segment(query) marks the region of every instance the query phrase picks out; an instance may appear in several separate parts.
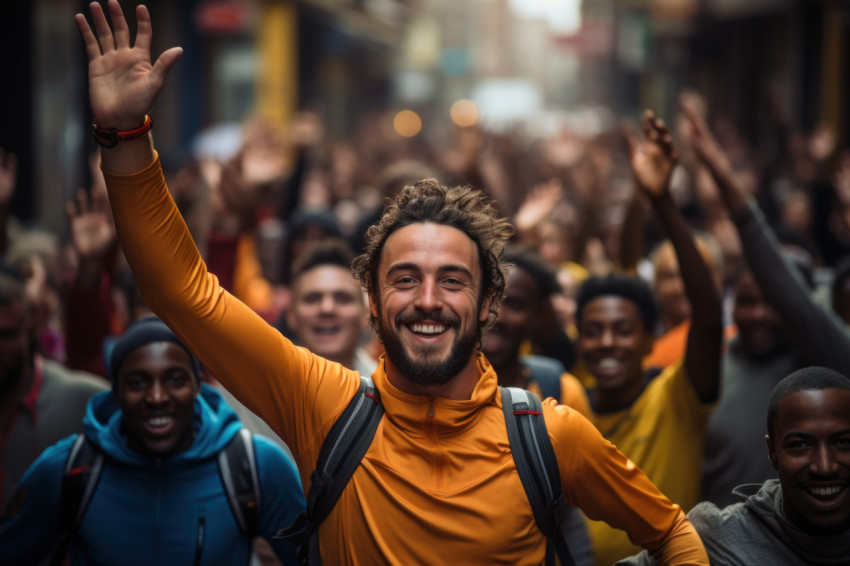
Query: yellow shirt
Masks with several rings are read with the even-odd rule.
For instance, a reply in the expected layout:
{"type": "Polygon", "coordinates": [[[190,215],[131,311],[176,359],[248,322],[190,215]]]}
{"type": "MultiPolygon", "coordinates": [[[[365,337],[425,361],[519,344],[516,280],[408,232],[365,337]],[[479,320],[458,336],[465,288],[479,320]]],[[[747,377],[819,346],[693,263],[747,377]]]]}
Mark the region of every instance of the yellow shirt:
{"type": "MultiPolygon", "coordinates": [[[[388,382],[383,358],[372,376],[386,411],[366,454],[335,507],[319,529],[321,554],[326,565],[542,564],[546,541],[536,525],[510,452],[495,372],[485,358],[478,354],[479,381],[468,400],[452,400],[404,393],[388,382]]],[[[208,272],[169,194],[157,159],[145,170],[130,176],[105,175],[121,244],[148,306],[166,321],[233,395],[267,422],[291,448],[306,491],[324,438],[357,389],[360,374],[295,346],[250,309],[219,286],[216,277],[208,272]]],[[[542,410],[558,462],[566,500],[594,518],[628,530],[634,540],[651,549],[662,564],[708,564],[700,539],[678,506],[673,504],[582,415],[549,399],[542,410]]]]}
{"type": "MultiPolygon", "coordinates": [[[[708,418],[714,405],[700,402],[684,370],[683,361],[679,360],[653,379],[637,399],[629,408],[610,413],[592,415],[591,419],[605,438],[615,445],[648,475],[651,481],[668,497],[688,512],[699,501],[701,473],[703,461],[703,446],[708,418]]],[[[640,548],[630,543],[625,533],[598,521],[587,521],[598,564],[610,565],[622,558],[639,552],[640,548]]]]}

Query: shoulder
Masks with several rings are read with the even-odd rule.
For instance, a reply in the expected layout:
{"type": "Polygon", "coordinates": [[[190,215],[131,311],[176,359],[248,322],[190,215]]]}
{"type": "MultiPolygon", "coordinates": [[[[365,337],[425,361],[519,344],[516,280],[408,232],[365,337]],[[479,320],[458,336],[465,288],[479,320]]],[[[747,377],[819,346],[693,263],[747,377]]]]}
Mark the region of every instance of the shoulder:
{"type": "Polygon", "coordinates": [[[110,385],[106,380],[96,375],[81,371],[71,370],[65,367],[59,363],[51,360],[44,360],[43,363],[45,383],[44,381],[44,387],[55,387],[63,389],[63,393],[70,392],[78,392],[90,395],[103,390],[109,389],[110,385]]]}
{"type": "Polygon", "coordinates": [[[253,434],[254,448],[258,468],[263,476],[268,477],[272,481],[277,481],[281,480],[280,473],[289,478],[298,478],[297,469],[293,460],[276,442],[260,434],[253,434]],[[269,471],[273,472],[274,476],[270,477],[268,475],[269,471]]]}

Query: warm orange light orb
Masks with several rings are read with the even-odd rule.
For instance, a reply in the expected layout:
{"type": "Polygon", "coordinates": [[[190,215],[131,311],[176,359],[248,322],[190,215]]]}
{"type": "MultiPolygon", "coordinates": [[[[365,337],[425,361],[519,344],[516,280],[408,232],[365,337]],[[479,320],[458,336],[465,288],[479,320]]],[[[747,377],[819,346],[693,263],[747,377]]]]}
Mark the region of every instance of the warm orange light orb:
{"type": "Polygon", "coordinates": [[[463,127],[473,126],[478,120],[478,110],[477,106],[472,100],[462,99],[455,102],[450,109],[450,115],[453,122],[457,125],[463,127]]]}
{"type": "Polygon", "coordinates": [[[417,135],[420,131],[422,127],[422,121],[418,114],[410,110],[402,110],[396,114],[393,120],[393,127],[398,134],[403,137],[412,137],[417,135]]]}

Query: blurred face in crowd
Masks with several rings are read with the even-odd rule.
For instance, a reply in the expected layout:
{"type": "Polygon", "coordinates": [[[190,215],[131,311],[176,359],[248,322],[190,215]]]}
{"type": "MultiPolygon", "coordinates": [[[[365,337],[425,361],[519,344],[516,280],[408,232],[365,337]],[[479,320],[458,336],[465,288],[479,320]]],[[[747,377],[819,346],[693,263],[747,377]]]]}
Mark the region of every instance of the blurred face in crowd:
{"type": "Polygon", "coordinates": [[[316,354],[350,367],[367,321],[368,314],[360,283],[353,276],[349,268],[329,264],[317,266],[303,273],[293,283],[293,304],[288,313],[288,323],[295,330],[299,343],[316,354]]]}
{"type": "Polygon", "coordinates": [[[185,349],[173,342],[153,342],[133,350],[123,361],[119,369],[116,387],[116,400],[123,414],[123,421],[126,428],[128,445],[136,452],[152,457],[170,456],[187,450],[192,444],[194,437],[194,402],[200,390],[192,359],[185,349]]]}
{"type": "Polygon", "coordinates": [[[616,393],[628,398],[633,391],[635,397],[643,386],[642,358],[652,350],[653,338],[652,333],[644,326],[638,306],[633,302],[623,297],[612,295],[602,295],[588,302],[583,308],[579,330],[578,351],[579,356],[596,380],[599,393],[616,393]]]}
{"type": "Polygon", "coordinates": [[[30,337],[28,332],[26,307],[20,302],[13,302],[5,305],[0,305],[0,392],[5,393],[18,384],[20,379],[31,366],[30,337]]]}
{"type": "Polygon", "coordinates": [[[659,249],[655,259],[655,268],[654,289],[660,309],[660,313],[665,325],[674,326],[689,318],[691,313],[690,304],[686,296],[684,285],[679,268],[679,264],[675,255],[675,251],[668,241],[659,249]]]}
{"type": "Polygon", "coordinates": [[[481,298],[481,272],[476,243],[458,228],[433,223],[415,223],[398,229],[388,237],[382,251],[370,307],[379,336],[385,347],[387,358],[407,380],[423,387],[446,384],[474,362],[474,350],[480,334],[479,326],[487,320],[490,300],[481,298]]]}
{"type": "Polygon", "coordinates": [[[823,535],[841,532],[850,527],[850,390],[834,389],[797,391],[790,393],[780,399],[772,433],[766,437],[770,461],[778,473],[782,488],[784,509],[789,519],[803,529],[813,534],[823,535]]]}
{"type": "Polygon", "coordinates": [[[482,349],[490,362],[497,368],[517,359],[522,342],[530,335],[535,321],[540,312],[542,298],[535,279],[527,272],[517,266],[513,269],[509,278],[503,301],[500,306],[497,320],[494,325],[485,332],[482,349]]]}
{"type": "Polygon", "coordinates": [[[736,286],[733,319],[738,328],[742,346],[747,353],[754,356],[762,356],[771,355],[785,345],[786,341],[781,319],[778,314],[765,300],[751,273],[747,272],[740,277],[736,286]]]}

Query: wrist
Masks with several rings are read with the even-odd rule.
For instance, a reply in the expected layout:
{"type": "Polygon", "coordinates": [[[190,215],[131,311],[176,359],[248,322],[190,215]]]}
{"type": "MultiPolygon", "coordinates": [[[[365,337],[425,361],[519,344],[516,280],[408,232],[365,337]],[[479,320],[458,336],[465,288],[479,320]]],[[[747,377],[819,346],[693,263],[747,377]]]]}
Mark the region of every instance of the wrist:
{"type": "Polygon", "coordinates": [[[104,127],[96,122],[92,123],[93,136],[97,144],[106,149],[112,149],[122,142],[130,142],[145,138],[152,127],[152,120],[149,115],[145,115],[141,123],[129,128],[109,127],[104,127]]]}

